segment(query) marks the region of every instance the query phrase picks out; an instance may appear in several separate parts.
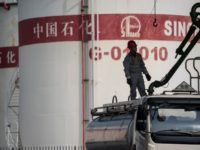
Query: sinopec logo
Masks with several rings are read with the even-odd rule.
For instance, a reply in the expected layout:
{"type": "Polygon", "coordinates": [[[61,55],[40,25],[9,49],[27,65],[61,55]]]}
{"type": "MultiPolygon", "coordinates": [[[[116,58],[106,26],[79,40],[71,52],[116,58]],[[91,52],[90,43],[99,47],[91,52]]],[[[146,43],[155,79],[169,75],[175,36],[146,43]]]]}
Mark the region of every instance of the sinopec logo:
{"type": "Polygon", "coordinates": [[[140,34],[141,24],[138,18],[134,16],[126,16],[121,22],[121,37],[132,37],[130,38],[136,37],[140,37],[140,34]]]}

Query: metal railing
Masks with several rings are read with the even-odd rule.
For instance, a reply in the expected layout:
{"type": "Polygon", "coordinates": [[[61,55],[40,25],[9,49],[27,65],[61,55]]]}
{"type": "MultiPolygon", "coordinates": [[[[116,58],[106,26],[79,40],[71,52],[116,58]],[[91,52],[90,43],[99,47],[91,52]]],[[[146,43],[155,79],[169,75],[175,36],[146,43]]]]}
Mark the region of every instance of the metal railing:
{"type": "Polygon", "coordinates": [[[13,147],[0,147],[0,150],[83,150],[83,146],[26,146],[24,147],[17,148],[13,147]]]}
{"type": "Polygon", "coordinates": [[[200,57],[197,57],[193,58],[188,58],[185,63],[185,68],[189,75],[190,85],[192,88],[192,80],[195,79],[197,80],[197,91],[199,95],[200,93],[200,71],[197,69],[200,69],[196,67],[196,61],[200,61],[200,57]],[[191,70],[188,69],[188,65],[189,61],[192,61],[193,69],[196,73],[195,75],[192,75],[191,70]]]}

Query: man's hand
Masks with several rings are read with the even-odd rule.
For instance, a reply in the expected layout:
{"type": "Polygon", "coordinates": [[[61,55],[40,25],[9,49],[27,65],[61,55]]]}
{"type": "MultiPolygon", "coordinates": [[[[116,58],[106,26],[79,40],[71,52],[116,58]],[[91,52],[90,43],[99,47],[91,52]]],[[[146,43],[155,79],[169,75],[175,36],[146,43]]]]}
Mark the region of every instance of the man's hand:
{"type": "Polygon", "coordinates": [[[146,74],[146,78],[149,82],[151,80],[151,76],[148,74],[146,74]]]}
{"type": "Polygon", "coordinates": [[[132,85],[131,78],[128,78],[127,80],[127,84],[129,84],[131,86],[132,85]]]}

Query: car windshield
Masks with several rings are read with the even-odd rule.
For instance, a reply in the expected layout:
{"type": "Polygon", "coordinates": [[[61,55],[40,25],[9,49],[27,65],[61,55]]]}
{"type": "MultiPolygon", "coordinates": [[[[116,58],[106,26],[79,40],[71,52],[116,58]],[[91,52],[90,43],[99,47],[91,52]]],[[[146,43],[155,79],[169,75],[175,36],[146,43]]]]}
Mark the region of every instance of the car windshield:
{"type": "Polygon", "coordinates": [[[200,110],[196,108],[195,107],[195,106],[187,108],[175,107],[169,107],[171,106],[166,107],[152,106],[150,110],[151,120],[151,131],[152,133],[165,134],[174,134],[172,133],[181,134],[183,133],[188,134],[193,134],[200,135],[200,110]]]}

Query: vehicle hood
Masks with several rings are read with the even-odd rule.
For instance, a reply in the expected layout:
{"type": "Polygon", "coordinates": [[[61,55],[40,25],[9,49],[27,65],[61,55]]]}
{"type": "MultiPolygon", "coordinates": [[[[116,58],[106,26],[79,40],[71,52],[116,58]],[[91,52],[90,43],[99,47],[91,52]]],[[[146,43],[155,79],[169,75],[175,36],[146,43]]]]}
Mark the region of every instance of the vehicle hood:
{"type": "Polygon", "coordinates": [[[200,150],[200,143],[199,145],[195,144],[156,144],[156,146],[155,150],[200,150]]]}

